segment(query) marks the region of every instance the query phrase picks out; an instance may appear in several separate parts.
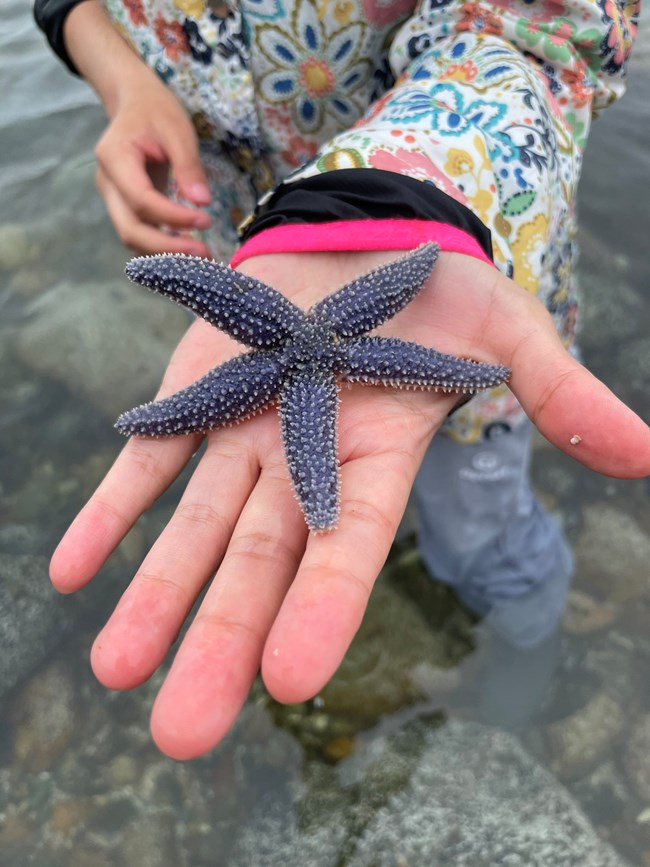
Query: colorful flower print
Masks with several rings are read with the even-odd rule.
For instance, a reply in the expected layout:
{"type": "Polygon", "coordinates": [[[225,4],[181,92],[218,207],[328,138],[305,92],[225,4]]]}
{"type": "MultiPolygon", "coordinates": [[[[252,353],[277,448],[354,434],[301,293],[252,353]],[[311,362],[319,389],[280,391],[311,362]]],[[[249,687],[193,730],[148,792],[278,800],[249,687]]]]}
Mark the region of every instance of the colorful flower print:
{"type": "Polygon", "coordinates": [[[463,134],[473,127],[486,131],[491,130],[505,116],[506,106],[497,101],[475,100],[465,106],[463,94],[451,83],[436,84],[429,90],[406,88],[392,99],[387,114],[392,123],[416,122],[428,118],[432,128],[442,135],[457,136],[463,134]]]}
{"type": "Polygon", "coordinates": [[[578,50],[585,55],[593,55],[596,50],[600,36],[599,31],[593,28],[578,33],[576,26],[572,21],[562,17],[556,17],[549,21],[531,20],[523,18],[518,19],[515,27],[516,35],[531,47],[539,46],[540,53],[549,60],[565,64],[576,61],[578,57],[578,50]]]}
{"type": "Polygon", "coordinates": [[[383,148],[377,148],[370,156],[368,162],[371,167],[378,169],[406,175],[418,180],[431,182],[437,187],[460,203],[467,206],[467,200],[461,191],[457,189],[445,174],[424,153],[399,147],[393,152],[383,148]]]}
{"type": "Polygon", "coordinates": [[[466,82],[473,82],[479,72],[474,62],[468,60],[461,64],[451,64],[440,77],[441,80],[451,79],[466,82]]]}
{"type": "Polygon", "coordinates": [[[536,294],[542,269],[541,264],[548,245],[548,220],[544,213],[540,212],[530,221],[521,225],[515,238],[511,242],[511,248],[514,261],[514,278],[517,283],[532,294],[536,294]]]}
{"type": "Polygon", "coordinates": [[[357,150],[353,148],[337,148],[337,149],[329,151],[317,160],[317,164],[318,171],[323,172],[333,171],[342,169],[361,168],[365,167],[365,161],[363,155],[357,150]]]}
{"type": "Polygon", "coordinates": [[[320,20],[324,20],[330,13],[336,21],[342,25],[346,25],[350,23],[356,8],[353,0],[320,0],[318,7],[318,16],[320,20]]]}
{"type": "Polygon", "coordinates": [[[204,14],[205,8],[205,0],[174,0],[174,6],[185,15],[195,19],[199,18],[204,14]]]}
{"type": "Polygon", "coordinates": [[[285,3],[281,0],[240,0],[240,4],[246,16],[263,21],[276,21],[285,17],[285,3]]]}
{"type": "Polygon", "coordinates": [[[256,32],[256,45],[272,68],[261,77],[260,88],[262,97],[270,103],[290,103],[295,126],[303,132],[314,132],[321,128],[326,113],[334,116],[340,124],[350,126],[362,112],[361,100],[356,96],[370,76],[371,68],[369,60],[360,58],[359,50],[363,43],[365,25],[359,21],[328,34],[324,23],[319,20],[315,7],[307,0],[301,0],[294,12],[293,33],[288,33],[275,24],[261,24],[256,32]]]}
{"type": "Polygon", "coordinates": [[[146,25],[147,19],[143,11],[142,0],[124,0],[124,5],[129,15],[132,24],[137,27],[146,25]]]}
{"type": "Polygon", "coordinates": [[[501,35],[503,28],[503,23],[500,17],[492,10],[482,6],[476,2],[467,2],[462,5],[461,12],[461,19],[457,25],[459,31],[468,31],[489,33],[497,35],[501,35]]]}
{"type": "Polygon", "coordinates": [[[197,61],[207,66],[212,62],[212,50],[203,39],[196,21],[189,19],[185,19],[182,26],[187,38],[189,50],[193,58],[197,61]]]}
{"type": "MultiPolygon", "coordinates": [[[[568,89],[572,106],[576,108],[582,108],[590,104],[593,98],[593,84],[587,75],[587,70],[581,66],[578,71],[566,70],[562,70],[560,74],[561,81],[565,84],[568,89]]],[[[568,102],[569,97],[565,97],[565,102],[568,102]]]]}
{"type": "Polygon", "coordinates": [[[292,167],[299,167],[312,160],[316,155],[318,148],[317,142],[313,141],[307,140],[295,134],[289,139],[286,150],[282,151],[281,156],[286,163],[292,167]]]}
{"type": "Polygon", "coordinates": [[[177,62],[182,54],[188,53],[189,48],[187,38],[182,26],[178,21],[169,21],[159,14],[154,21],[154,28],[156,36],[162,46],[167,57],[173,62],[177,62]]]}
{"type": "Polygon", "coordinates": [[[620,7],[616,0],[598,0],[598,4],[602,10],[602,20],[608,24],[607,35],[602,46],[605,57],[603,67],[609,74],[615,74],[624,67],[631,50],[633,38],[636,32],[636,27],[634,23],[630,26],[629,17],[636,19],[638,11],[630,15],[632,4],[621,3],[620,7]]]}

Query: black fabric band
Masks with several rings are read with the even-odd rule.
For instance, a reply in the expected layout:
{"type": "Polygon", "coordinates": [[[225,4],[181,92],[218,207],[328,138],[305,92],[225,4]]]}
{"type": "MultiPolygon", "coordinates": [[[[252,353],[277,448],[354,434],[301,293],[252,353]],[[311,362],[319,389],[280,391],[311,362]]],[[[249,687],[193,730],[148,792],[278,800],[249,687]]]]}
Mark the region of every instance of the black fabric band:
{"type": "Polygon", "coordinates": [[[70,11],[85,0],[35,0],[33,10],[34,18],[38,26],[44,33],[53,51],[65,64],[73,74],[80,75],[68,54],[63,40],[63,27],[65,19],[70,11]]]}
{"type": "Polygon", "coordinates": [[[493,259],[491,232],[472,211],[430,183],[419,181],[401,174],[375,169],[340,169],[281,185],[257,210],[252,222],[246,226],[239,239],[244,242],[265,229],[282,225],[372,219],[410,219],[438,221],[459,228],[474,237],[489,258],[493,259]]]}

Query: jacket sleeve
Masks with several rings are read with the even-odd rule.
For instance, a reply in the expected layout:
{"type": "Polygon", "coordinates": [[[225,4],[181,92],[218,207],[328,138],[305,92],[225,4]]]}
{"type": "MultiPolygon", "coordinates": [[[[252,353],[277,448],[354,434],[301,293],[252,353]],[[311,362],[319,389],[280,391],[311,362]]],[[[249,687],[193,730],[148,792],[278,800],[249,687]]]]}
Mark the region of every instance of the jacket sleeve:
{"type": "Polygon", "coordinates": [[[395,86],[379,99],[353,128],[338,135],[322,147],[314,160],[289,178],[292,183],[316,174],[344,168],[372,168],[395,172],[431,184],[470,209],[491,230],[495,264],[532,292],[538,292],[553,247],[570,242],[575,193],[592,114],[607,106],[623,92],[626,66],[636,28],[637,6],[605,0],[495,0],[491,3],[424,0],[419,10],[399,31],[391,46],[390,62],[397,78],[395,86]]]}

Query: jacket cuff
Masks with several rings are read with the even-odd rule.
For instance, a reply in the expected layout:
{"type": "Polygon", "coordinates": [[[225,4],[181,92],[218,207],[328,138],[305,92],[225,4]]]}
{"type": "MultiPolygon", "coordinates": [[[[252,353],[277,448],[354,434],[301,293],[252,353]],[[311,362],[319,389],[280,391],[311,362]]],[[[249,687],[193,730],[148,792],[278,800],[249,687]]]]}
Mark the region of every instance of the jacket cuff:
{"type": "Polygon", "coordinates": [[[343,169],[283,183],[258,204],[255,214],[240,229],[241,245],[231,260],[233,267],[251,256],[277,252],[308,252],[334,250],[412,249],[422,243],[434,241],[444,250],[464,253],[493,263],[491,232],[472,211],[433,185],[397,173],[373,169],[343,169]]]}
{"type": "Polygon", "coordinates": [[[63,26],[68,13],[76,6],[86,0],[35,0],[33,10],[34,18],[38,27],[43,31],[52,50],[74,75],[79,76],[79,72],[68,55],[63,38],[63,26]]]}

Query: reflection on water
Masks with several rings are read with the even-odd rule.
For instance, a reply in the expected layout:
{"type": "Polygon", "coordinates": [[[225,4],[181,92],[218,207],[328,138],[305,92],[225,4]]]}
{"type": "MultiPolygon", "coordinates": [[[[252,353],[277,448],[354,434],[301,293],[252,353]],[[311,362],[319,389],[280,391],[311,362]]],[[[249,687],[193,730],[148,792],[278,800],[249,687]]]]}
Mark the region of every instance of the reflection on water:
{"type": "MultiPolygon", "coordinates": [[[[489,640],[448,591],[428,581],[409,542],[397,546],[374,595],[362,631],[336,677],[316,700],[299,706],[277,707],[258,683],[233,734],[211,756],[183,765],[162,757],[151,744],[146,720],[161,674],[132,694],[106,693],[90,676],[86,657],[97,627],[170,514],[180,484],[158,503],[130,536],[96,583],[76,599],[58,599],[45,582],[47,555],[65,525],[105,471],[120,445],[110,426],[117,413],[152,394],[170,350],[187,323],[182,312],[127,289],[121,274],[126,253],[115,239],[94,190],[92,148],[104,121],[89,92],[52,60],[32,26],[25,2],[7,2],[0,28],[0,73],[3,91],[0,238],[0,585],[0,864],[52,867],[376,864],[443,865],[650,865],[650,663],[649,622],[650,503],[647,483],[609,480],[590,473],[539,441],[534,480],[547,505],[561,518],[574,547],[579,569],[561,636],[524,663],[489,640]],[[533,719],[514,736],[482,723],[515,706],[515,698],[533,719]],[[550,694],[539,710],[536,699],[551,684],[550,694]]],[[[650,346],[647,248],[650,109],[647,102],[650,62],[647,45],[639,52],[630,95],[596,124],[583,187],[584,354],[592,368],[647,418],[649,413],[650,346]]]]}

